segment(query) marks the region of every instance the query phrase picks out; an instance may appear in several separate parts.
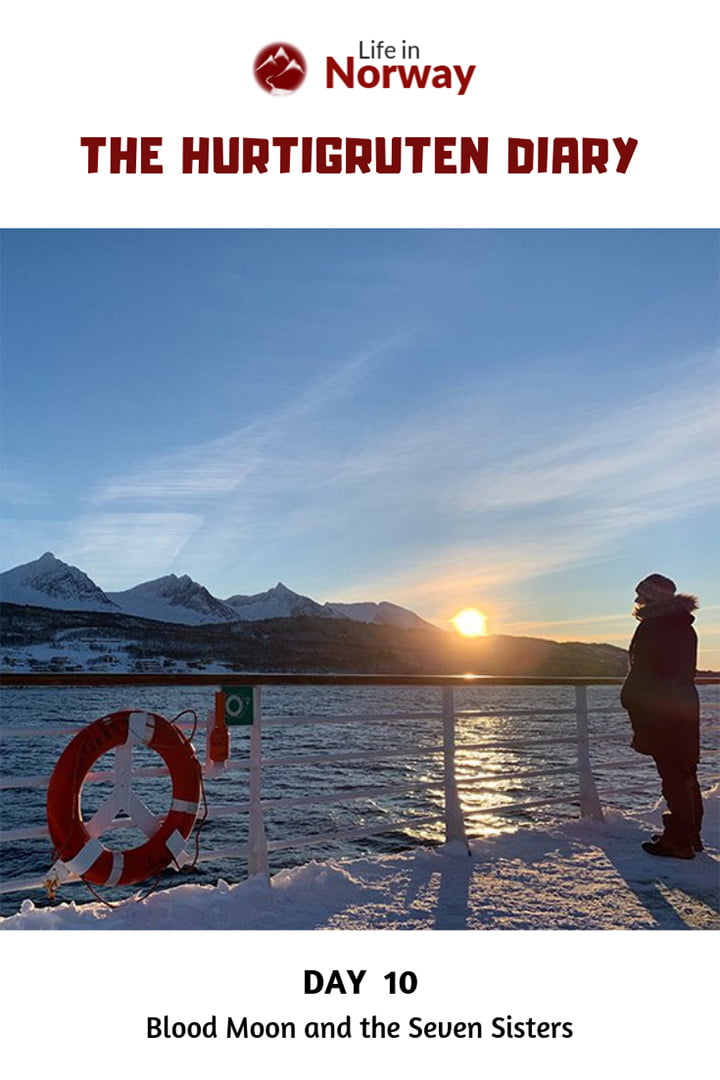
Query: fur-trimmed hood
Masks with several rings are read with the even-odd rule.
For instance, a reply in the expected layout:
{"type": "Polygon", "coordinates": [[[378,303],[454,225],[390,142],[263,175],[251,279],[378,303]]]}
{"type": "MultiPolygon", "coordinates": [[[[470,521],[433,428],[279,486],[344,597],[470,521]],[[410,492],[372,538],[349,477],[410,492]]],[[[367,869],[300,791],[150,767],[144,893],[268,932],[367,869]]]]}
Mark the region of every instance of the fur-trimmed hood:
{"type": "Polygon", "coordinates": [[[695,621],[692,612],[698,608],[697,598],[688,594],[677,594],[670,597],[638,602],[633,609],[633,614],[636,619],[641,620],[652,618],[686,615],[691,621],[695,621]]]}

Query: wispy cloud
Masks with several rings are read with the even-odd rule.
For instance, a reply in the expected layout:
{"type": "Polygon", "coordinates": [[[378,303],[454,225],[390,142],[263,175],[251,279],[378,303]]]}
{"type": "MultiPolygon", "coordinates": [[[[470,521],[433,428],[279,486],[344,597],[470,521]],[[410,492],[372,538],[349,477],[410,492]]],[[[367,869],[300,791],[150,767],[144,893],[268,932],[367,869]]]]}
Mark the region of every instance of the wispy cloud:
{"type": "Polygon", "coordinates": [[[674,507],[650,511],[611,514],[600,508],[569,514],[543,514],[521,519],[511,516],[501,524],[477,522],[477,536],[472,542],[454,543],[451,537],[424,551],[422,557],[406,559],[404,565],[396,563],[387,571],[369,567],[347,583],[350,599],[367,595],[370,588],[398,602],[416,606],[430,618],[442,619],[457,606],[467,603],[468,597],[501,593],[548,574],[575,569],[603,561],[608,555],[621,549],[630,533],[640,528],[661,524],[677,513],[674,507]]]}
{"type": "Polygon", "coordinates": [[[116,590],[131,587],[147,576],[159,576],[165,573],[195,530],[201,525],[202,519],[194,514],[152,513],[108,513],[82,517],[72,522],[65,539],[62,557],[86,570],[105,589],[116,590]]]}
{"type": "Polygon", "coordinates": [[[403,337],[399,335],[362,351],[336,366],[307,386],[303,391],[280,403],[262,417],[220,438],[204,442],[148,461],[142,468],[127,476],[111,478],[91,495],[90,501],[97,505],[126,500],[167,500],[173,502],[185,500],[210,500],[238,489],[262,466],[276,455],[278,445],[285,446],[297,428],[327,407],[341,404],[369,372],[375,360],[392,349],[403,337]]]}
{"type": "Polygon", "coordinates": [[[467,489],[467,505],[499,508],[530,507],[575,497],[598,497],[615,506],[621,504],[623,491],[645,503],[672,493],[684,503],[706,498],[715,479],[718,443],[717,402],[702,386],[675,393],[656,394],[605,414],[580,431],[572,432],[572,417],[568,417],[569,433],[558,432],[557,440],[512,460],[467,489]]]}
{"type": "MultiPolygon", "coordinates": [[[[146,540],[154,562],[192,557],[197,567],[260,567],[274,559],[278,576],[292,577],[295,565],[314,566],[313,580],[339,579],[333,600],[382,595],[432,613],[474,590],[518,582],[596,561],[619,549],[628,535],[655,522],[659,525],[715,499],[715,404],[700,377],[626,402],[619,393],[617,405],[563,410],[562,402],[554,415],[514,414],[503,391],[495,396],[479,384],[454,387],[421,410],[378,411],[371,425],[342,424],[343,408],[377,371],[375,361],[396,343],[391,340],[339,364],[294,397],[230,434],[154,459],[130,475],[113,477],[92,495],[94,511],[75,524],[79,544],[109,551],[127,531],[132,537],[133,564],[142,562],[144,523],[157,519],[162,538],[146,540]]],[[[243,589],[244,581],[232,580],[227,589],[243,589]]]]}
{"type": "Polygon", "coordinates": [[[33,481],[30,481],[12,474],[7,469],[3,468],[0,478],[0,500],[5,507],[36,507],[48,503],[51,499],[51,494],[46,488],[33,481]]]}
{"type": "MultiPolygon", "coordinates": [[[[367,494],[360,500],[366,513],[384,503],[389,514],[404,514],[409,528],[402,559],[393,560],[386,573],[368,564],[348,584],[349,595],[364,595],[371,586],[437,614],[457,596],[595,562],[620,549],[631,533],[679,518],[691,510],[713,505],[716,499],[717,428],[716,401],[701,378],[689,386],[653,392],[640,399],[581,416],[568,415],[560,429],[540,423],[533,451],[513,452],[516,440],[511,418],[503,416],[493,428],[493,442],[476,418],[489,412],[486,398],[461,404],[454,413],[425,418],[420,426],[401,425],[366,450],[336,465],[336,481],[363,481],[367,494]],[[425,532],[411,526],[430,525],[425,532]]],[[[531,426],[532,416],[519,422],[531,426]]]]}

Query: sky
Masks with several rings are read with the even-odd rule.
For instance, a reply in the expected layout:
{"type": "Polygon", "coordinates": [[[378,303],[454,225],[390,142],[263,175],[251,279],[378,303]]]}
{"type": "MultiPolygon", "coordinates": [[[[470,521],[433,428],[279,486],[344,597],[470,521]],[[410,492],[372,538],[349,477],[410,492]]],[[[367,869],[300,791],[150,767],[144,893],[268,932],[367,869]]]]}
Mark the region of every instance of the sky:
{"type": "Polygon", "coordinates": [[[705,230],[188,230],[6,230],[2,235],[2,540],[0,570],[30,561],[47,551],[85,571],[103,590],[119,590],[169,573],[188,574],[220,598],[263,591],[279,582],[318,601],[390,600],[445,628],[457,610],[472,605],[487,614],[490,632],[626,644],[635,626],[631,613],[635,582],[650,572],[664,573],[700,599],[701,664],[720,667],[718,483],[718,233],[705,230]]]}

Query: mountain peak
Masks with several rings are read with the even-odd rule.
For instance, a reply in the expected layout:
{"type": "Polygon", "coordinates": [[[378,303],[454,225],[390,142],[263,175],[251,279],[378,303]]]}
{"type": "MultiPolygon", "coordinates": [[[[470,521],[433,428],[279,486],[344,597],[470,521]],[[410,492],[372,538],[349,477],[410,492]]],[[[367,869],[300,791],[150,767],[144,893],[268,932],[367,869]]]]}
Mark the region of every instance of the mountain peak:
{"type": "Polygon", "coordinates": [[[324,605],[328,612],[336,617],[342,617],[362,622],[393,626],[406,629],[428,629],[432,625],[410,610],[387,601],[377,602],[357,602],[353,603],[329,602],[324,605]]]}
{"type": "Polygon", "coordinates": [[[236,618],[243,620],[261,620],[277,618],[288,618],[304,615],[327,616],[324,607],[308,597],[298,594],[279,581],[275,586],[265,592],[248,596],[236,595],[227,599],[226,603],[234,609],[236,618]]]}
{"type": "Polygon", "coordinates": [[[169,573],[169,574],[157,580],[174,585],[186,587],[191,586],[202,587],[193,581],[193,579],[188,575],[181,575],[179,576],[174,573],[169,573]]]}
{"type": "Polygon", "coordinates": [[[48,551],[32,562],[18,566],[0,575],[0,594],[5,602],[28,606],[46,607],[70,610],[90,610],[103,611],[117,607],[106,595],[83,571],[64,562],[48,551]]]}
{"type": "Polygon", "coordinates": [[[212,596],[207,589],[187,575],[178,576],[171,573],[160,578],[142,583],[125,591],[111,594],[112,599],[128,614],[158,621],[195,625],[204,623],[233,621],[236,617],[235,612],[226,604],[212,596]]]}

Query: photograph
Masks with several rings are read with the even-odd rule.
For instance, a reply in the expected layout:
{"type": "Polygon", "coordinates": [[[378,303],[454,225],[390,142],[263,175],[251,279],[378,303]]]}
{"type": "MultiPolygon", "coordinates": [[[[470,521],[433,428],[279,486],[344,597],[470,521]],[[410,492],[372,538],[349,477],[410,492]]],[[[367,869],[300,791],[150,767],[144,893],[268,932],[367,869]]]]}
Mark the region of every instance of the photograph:
{"type": "Polygon", "coordinates": [[[714,230],[252,230],[49,230],[5,230],[2,237],[3,327],[1,644],[3,712],[1,929],[474,930],[717,929],[720,633],[718,614],[717,407],[718,236],[714,230]]]}

